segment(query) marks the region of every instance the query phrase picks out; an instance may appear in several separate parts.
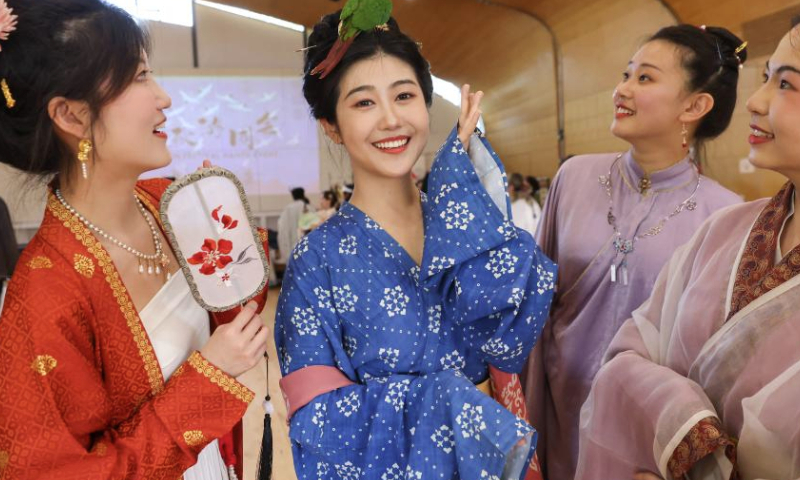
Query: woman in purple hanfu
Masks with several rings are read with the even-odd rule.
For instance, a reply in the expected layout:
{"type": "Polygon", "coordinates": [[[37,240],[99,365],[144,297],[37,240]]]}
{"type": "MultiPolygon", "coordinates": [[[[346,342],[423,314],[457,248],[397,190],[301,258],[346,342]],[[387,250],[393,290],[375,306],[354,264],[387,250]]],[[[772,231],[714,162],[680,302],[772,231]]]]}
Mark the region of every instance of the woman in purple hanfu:
{"type": "Polygon", "coordinates": [[[716,137],[727,128],[735,104],[739,66],[746,56],[741,41],[725,29],[680,25],[661,29],[633,55],[614,94],[615,114],[611,133],[631,143],[631,150],[621,153],[577,156],[567,161],[557,174],[546,202],[544,216],[536,236],[543,251],[560,265],[557,292],[548,323],[522,377],[532,423],[540,431],[539,456],[548,480],[572,480],[576,470],[579,412],[610,341],[631,312],[650,296],[657,274],[678,246],[688,241],[704,220],[717,210],[740,201],[737,196],[699,173],[693,154],[703,141],[716,137]]]}

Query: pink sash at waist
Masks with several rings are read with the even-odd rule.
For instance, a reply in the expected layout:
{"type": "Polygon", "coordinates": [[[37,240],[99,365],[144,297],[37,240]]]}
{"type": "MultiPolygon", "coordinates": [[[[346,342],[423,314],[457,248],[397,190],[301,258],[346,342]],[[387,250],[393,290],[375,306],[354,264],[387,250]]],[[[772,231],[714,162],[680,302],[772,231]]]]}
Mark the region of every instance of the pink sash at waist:
{"type": "Polygon", "coordinates": [[[294,413],[318,396],[340,388],[355,384],[336,367],[328,366],[309,366],[295,371],[283,377],[279,382],[287,410],[287,422],[291,419],[294,413]]]}

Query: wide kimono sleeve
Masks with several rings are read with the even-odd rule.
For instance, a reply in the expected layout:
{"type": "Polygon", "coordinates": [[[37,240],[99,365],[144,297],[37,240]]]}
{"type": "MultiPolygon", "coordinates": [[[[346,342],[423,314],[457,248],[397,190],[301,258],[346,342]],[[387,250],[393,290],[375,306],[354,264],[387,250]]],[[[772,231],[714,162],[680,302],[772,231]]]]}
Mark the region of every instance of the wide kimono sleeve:
{"type": "Polygon", "coordinates": [[[442,298],[444,315],[463,328],[465,339],[473,352],[490,365],[504,372],[519,373],[531,349],[540,335],[552,301],[557,270],[555,264],[543,254],[529,233],[512,225],[510,204],[506,191],[506,175],[501,162],[486,140],[473,134],[468,154],[454,130],[435,160],[429,178],[429,193],[426,205],[426,234],[421,276],[425,288],[435,288],[442,298]]]}
{"type": "MultiPolygon", "coordinates": [[[[475,388],[471,381],[454,369],[424,374],[393,374],[360,382],[347,354],[337,309],[348,309],[348,295],[360,295],[361,292],[340,289],[333,283],[320,253],[301,245],[294,251],[285,274],[276,318],[275,337],[284,379],[315,367],[333,367],[350,381],[344,386],[320,393],[296,411],[290,420],[290,436],[296,473],[301,480],[388,478],[435,468],[446,478],[479,478],[481,471],[500,476],[519,441],[532,443],[534,431],[522,422],[514,423],[513,417],[500,406],[475,388]],[[478,408],[486,418],[501,418],[515,428],[498,429],[491,434],[475,435],[461,416],[478,408]]],[[[317,389],[315,384],[300,386],[309,390],[317,389]]]]}
{"type": "MultiPolygon", "coordinates": [[[[39,242],[28,249],[11,283],[0,322],[0,362],[3,372],[0,385],[0,478],[121,479],[175,479],[196,462],[197,455],[211,441],[229,431],[242,417],[253,396],[252,392],[194,352],[166,383],[139,388],[140,394],[117,395],[107,390],[103,362],[121,352],[107,351],[98,343],[96,333],[113,321],[124,321],[123,317],[97,318],[75,268],[53,248],[39,242]],[[129,409],[120,409],[114,398],[135,398],[129,409]]],[[[132,375],[144,367],[141,358],[131,357],[129,369],[132,375]]],[[[123,364],[126,359],[114,358],[123,364]]]]}
{"type": "Polygon", "coordinates": [[[682,478],[691,470],[690,478],[729,478],[734,468],[728,457],[733,455],[733,442],[722,429],[715,407],[699,384],[687,377],[687,372],[679,372],[668,366],[668,352],[674,347],[678,317],[687,290],[705,288],[692,283],[692,273],[697,269],[696,258],[711,223],[707,221],[690,241],[678,249],[659,275],[650,298],[625,322],[612,341],[581,412],[578,468],[576,480],[593,479],[601,472],[605,478],[628,478],[636,471],[658,472],[663,478],[682,478]],[[719,476],[703,476],[709,471],[717,471],[719,476]]]}

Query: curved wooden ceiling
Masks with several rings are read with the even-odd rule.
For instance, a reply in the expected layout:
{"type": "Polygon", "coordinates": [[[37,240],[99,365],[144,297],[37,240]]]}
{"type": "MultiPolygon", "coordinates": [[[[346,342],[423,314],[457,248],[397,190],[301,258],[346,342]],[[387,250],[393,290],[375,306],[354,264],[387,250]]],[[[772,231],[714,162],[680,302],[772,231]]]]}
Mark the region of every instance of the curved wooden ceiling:
{"type": "MultiPolygon", "coordinates": [[[[657,13],[656,17],[694,24],[712,24],[726,27],[741,35],[747,23],[793,6],[800,6],[799,0],[645,0],[394,0],[394,15],[405,32],[423,44],[423,53],[430,62],[434,74],[457,84],[471,82],[475,88],[487,90],[485,120],[496,149],[513,168],[526,173],[552,175],[565,151],[563,136],[565,121],[565,102],[584,97],[614,85],[616,72],[605,67],[610,64],[623,65],[629,54],[630,39],[644,34],[631,9],[657,13]],[[569,46],[569,52],[561,58],[560,45],[569,46]],[[633,23],[628,32],[617,30],[625,27],[629,21],[633,23]],[[615,34],[627,40],[615,44],[615,34]],[[561,78],[564,70],[569,77],[566,82],[561,78]],[[597,38],[605,45],[599,46],[593,43],[597,38]],[[607,28],[597,22],[610,22],[607,28]],[[596,16],[597,11],[604,11],[604,16],[596,16]]],[[[343,6],[345,0],[218,0],[223,2],[311,27],[323,16],[343,6]]],[[[567,130],[576,131],[574,123],[569,123],[567,130]]]]}

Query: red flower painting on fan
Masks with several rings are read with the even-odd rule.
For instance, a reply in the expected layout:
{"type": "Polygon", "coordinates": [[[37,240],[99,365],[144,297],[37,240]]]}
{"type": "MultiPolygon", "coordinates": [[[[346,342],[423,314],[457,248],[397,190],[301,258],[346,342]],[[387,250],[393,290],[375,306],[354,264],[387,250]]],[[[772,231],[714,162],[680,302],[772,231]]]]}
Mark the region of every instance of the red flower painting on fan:
{"type": "MultiPolygon", "coordinates": [[[[256,260],[255,258],[246,256],[247,252],[252,245],[249,245],[240,252],[235,261],[231,255],[234,249],[234,244],[230,239],[220,238],[216,240],[206,237],[200,250],[192,255],[187,261],[190,265],[200,265],[199,272],[204,275],[216,275],[220,277],[222,284],[228,287],[232,286],[230,281],[234,274],[234,266],[243,265],[256,260]]],[[[227,214],[220,215],[223,206],[219,206],[212,211],[211,216],[217,225],[217,230],[220,234],[225,231],[235,229],[239,222],[227,214]]]]}

